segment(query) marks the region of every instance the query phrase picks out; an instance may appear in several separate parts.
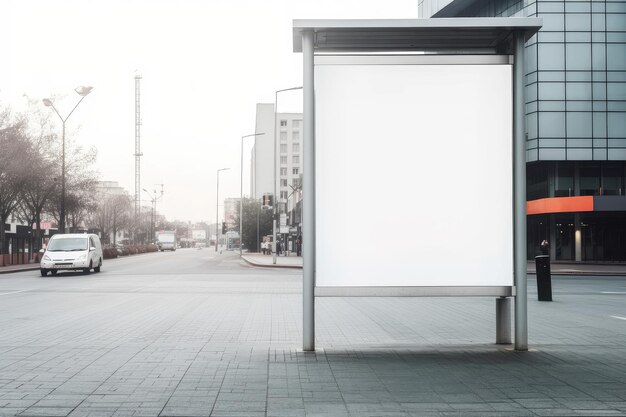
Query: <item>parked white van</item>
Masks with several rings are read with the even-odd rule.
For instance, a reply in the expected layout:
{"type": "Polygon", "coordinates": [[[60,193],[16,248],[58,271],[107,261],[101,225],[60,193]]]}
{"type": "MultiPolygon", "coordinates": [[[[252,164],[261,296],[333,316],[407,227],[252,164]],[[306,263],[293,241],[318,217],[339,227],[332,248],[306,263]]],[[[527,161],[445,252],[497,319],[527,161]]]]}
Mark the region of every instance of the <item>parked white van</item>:
{"type": "Polygon", "coordinates": [[[103,261],[103,254],[100,240],[98,236],[94,234],[56,234],[49,241],[40,264],[40,271],[42,276],[46,276],[49,271],[53,276],[60,270],[81,270],[87,275],[92,268],[96,272],[100,272],[103,261]]]}

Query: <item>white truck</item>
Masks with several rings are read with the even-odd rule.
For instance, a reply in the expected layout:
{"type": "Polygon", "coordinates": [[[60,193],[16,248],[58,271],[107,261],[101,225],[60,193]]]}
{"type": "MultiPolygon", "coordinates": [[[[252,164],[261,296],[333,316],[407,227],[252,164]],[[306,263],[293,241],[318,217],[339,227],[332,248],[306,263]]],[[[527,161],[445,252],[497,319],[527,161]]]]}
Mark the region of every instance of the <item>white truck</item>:
{"type": "Polygon", "coordinates": [[[158,231],[157,234],[157,245],[160,251],[170,250],[175,252],[177,243],[176,242],[176,231],[158,231]]]}

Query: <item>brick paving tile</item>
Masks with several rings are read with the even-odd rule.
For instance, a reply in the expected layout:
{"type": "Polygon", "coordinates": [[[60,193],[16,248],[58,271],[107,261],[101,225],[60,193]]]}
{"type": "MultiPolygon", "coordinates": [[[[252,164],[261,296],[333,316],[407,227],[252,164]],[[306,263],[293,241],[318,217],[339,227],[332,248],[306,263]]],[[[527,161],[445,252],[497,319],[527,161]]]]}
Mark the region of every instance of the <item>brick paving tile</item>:
{"type": "Polygon", "coordinates": [[[484,298],[321,298],[316,300],[316,352],[301,351],[301,278],[297,270],[262,270],[240,265],[238,257],[225,254],[214,263],[209,259],[195,273],[181,273],[178,267],[136,274],[114,269],[87,277],[60,274],[52,281],[22,273],[14,279],[8,274],[0,277],[0,286],[10,292],[30,285],[34,290],[4,296],[0,320],[0,416],[67,416],[75,417],[134,416],[156,417],[245,416],[517,416],[626,415],[626,328],[623,321],[610,317],[624,314],[624,295],[602,293],[626,289],[626,278],[559,278],[553,280],[555,303],[538,303],[533,281],[529,279],[529,353],[513,352],[511,345],[494,345],[494,299],[484,298]]]}

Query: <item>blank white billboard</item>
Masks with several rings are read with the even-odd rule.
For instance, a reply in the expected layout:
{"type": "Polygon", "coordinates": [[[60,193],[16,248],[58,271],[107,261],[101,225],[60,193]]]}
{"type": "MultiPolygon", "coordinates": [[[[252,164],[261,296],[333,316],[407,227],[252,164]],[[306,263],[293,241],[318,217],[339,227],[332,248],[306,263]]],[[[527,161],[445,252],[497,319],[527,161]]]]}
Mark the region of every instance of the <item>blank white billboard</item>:
{"type": "Polygon", "coordinates": [[[315,64],[316,208],[316,287],[390,286],[513,286],[512,111],[512,66],[507,64],[475,65],[398,65],[390,64],[394,56],[376,64],[315,64]]]}

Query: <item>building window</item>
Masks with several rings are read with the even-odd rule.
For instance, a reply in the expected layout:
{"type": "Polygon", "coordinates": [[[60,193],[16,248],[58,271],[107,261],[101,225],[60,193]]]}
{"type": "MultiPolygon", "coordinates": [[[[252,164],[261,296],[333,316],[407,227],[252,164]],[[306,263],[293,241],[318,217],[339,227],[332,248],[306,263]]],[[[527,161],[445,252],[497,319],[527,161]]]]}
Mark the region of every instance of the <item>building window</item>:
{"type": "Polygon", "coordinates": [[[280,193],[280,197],[281,199],[286,200],[288,197],[288,192],[286,191],[281,191],[280,193]]]}
{"type": "Polygon", "coordinates": [[[622,170],[620,166],[614,166],[610,165],[608,166],[604,166],[602,170],[602,182],[601,195],[621,195],[623,186],[622,183],[622,170]]]}
{"type": "Polygon", "coordinates": [[[281,120],[280,122],[280,126],[283,127],[287,127],[287,120],[281,120]]]}
{"type": "Polygon", "coordinates": [[[555,188],[554,197],[568,197],[574,195],[574,167],[568,164],[557,163],[555,171],[555,188]]]}
{"type": "Polygon", "coordinates": [[[288,183],[287,184],[287,179],[281,179],[280,182],[281,187],[287,187],[288,183]]]}
{"type": "Polygon", "coordinates": [[[527,166],[527,200],[534,200],[549,197],[549,186],[548,177],[549,179],[548,169],[546,164],[536,164],[527,166]]]}
{"type": "Polygon", "coordinates": [[[283,153],[287,153],[287,144],[281,144],[280,147],[280,152],[283,153]]]}
{"type": "Polygon", "coordinates": [[[599,166],[581,166],[579,170],[580,180],[580,196],[591,196],[600,194],[600,175],[601,171],[599,166]]]}
{"type": "Polygon", "coordinates": [[[293,120],[292,123],[292,128],[295,129],[299,129],[301,125],[301,120],[293,120]]]}
{"type": "Polygon", "coordinates": [[[292,146],[292,152],[295,153],[299,153],[300,151],[300,144],[298,143],[293,143],[292,146]]]}
{"type": "Polygon", "coordinates": [[[299,164],[300,160],[299,162],[299,155],[293,155],[292,160],[293,164],[299,164]]]}
{"type": "Polygon", "coordinates": [[[300,185],[300,179],[298,178],[293,178],[292,181],[292,185],[294,188],[298,188],[300,185]]]}
{"type": "Polygon", "coordinates": [[[286,142],[287,140],[287,132],[281,132],[280,135],[280,141],[282,142],[286,142]]]}
{"type": "Polygon", "coordinates": [[[292,170],[292,174],[294,175],[298,175],[299,173],[299,168],[293,168],[292,170]]]}
{"type": "Polygon", "coordinates": [[[280,168],[280,175],[283,176],[287,176],[287,168],[280,168]]]}
{"type": "Polygon", "coordinates": [[[287,156],[281,156],[280,159],[280,164],[283,165],[287,165],[287,156]]]}
{"type": "Polygon", "coordinates": [[[292,133],[292,141],[297,142],[299,141],[300,137],[300,133],[295,131],[293,132],[292,133]]]}

